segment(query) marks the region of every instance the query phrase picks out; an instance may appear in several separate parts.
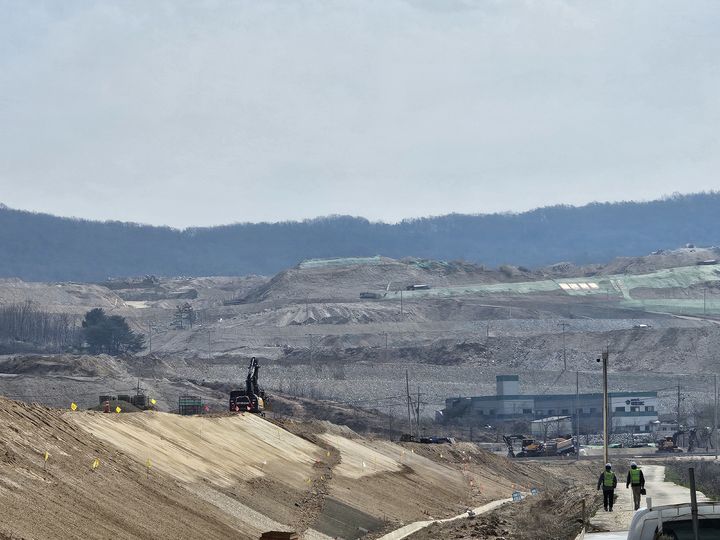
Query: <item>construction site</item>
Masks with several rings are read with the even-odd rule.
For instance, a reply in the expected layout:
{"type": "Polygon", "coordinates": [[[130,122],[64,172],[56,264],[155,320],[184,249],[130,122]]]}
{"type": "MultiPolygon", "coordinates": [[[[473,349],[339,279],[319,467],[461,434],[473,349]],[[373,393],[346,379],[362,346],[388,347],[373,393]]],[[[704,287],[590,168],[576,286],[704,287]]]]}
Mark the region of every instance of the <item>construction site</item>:
{"type": "Polygon", "coordinates": [[[116,355],[61,350],[27,339],[4,340],[3,348],[20,350],[0,356],[0,454],[1,538],[85,538],[116,537],[257,538],[276,530],[279,538],[441,538],[420,530],[444,518],[466,518],[483,509],[467,538],[531,538],[521,531],[526,509],[541,507],[564,518],[537,525],[547,528],[546,538],[573,539],[586,528],[600,503],[593,485],[602,459],[602,375],[595,360],[607,353],[611,452],[620,461],[638,455],[650,460],[715,451],[712,407],[715,397],[713,352],[720,341],[720,272],[713,265],[697,263],[717,254],[717,249],[683,249],[586,268],[563,265],[532,271],[509,268],[494,270],[467,264],[377,258],[308,261],[270,278],[127,278],[89,285],[0,282],[2,306],[27,306],[66,318],[76,328],[89,310],[100,308],[124,318],[145,340],[141,352],[116,355]]]}
{"type": "Polygon", "coordinates": [[[709,1],[594,2],[586,0],[260,0],[0,0],[0,540],[720,540],[720,204],[719,69],[720,3],[709,1]]]}

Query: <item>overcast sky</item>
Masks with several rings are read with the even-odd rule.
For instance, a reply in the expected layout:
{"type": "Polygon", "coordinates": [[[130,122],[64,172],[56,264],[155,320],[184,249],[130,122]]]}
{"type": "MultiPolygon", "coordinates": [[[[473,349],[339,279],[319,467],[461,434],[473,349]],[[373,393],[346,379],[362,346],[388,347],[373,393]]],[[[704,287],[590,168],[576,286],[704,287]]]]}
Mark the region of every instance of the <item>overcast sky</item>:
{"type": "Polygon", "coordinates": [[[68,1],[0,0],[0,201],[11,207],[96,219],[117,219],[183,227],[246,221],[298,219],[333,214],[353,214],[384,221],[454,212],[477,213],[527,209],[550,204],[632,199],[646,200],[669,194],[720,188],[720,1],[478,1],[468,0],[290,1],[68,1]]]}

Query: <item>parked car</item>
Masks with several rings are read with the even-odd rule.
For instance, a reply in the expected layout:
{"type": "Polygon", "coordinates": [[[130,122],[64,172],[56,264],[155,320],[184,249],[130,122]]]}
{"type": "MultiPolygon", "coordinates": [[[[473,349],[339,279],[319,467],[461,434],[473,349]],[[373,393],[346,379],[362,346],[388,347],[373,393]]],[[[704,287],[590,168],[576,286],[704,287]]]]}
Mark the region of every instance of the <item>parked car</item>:
{"type": "MultiPolygon", "coordinates": [[[[690,503],[678,504],[644,508],[636,511],[631,522],[630,530],[628,531],[627,540],[652,540],[669,538],[675,540],[694,540],[690,503]]],[[[702,502],[698,504],[699,533],[698,540],[715,540],[720,538],[720,502],[702,502]]]]}

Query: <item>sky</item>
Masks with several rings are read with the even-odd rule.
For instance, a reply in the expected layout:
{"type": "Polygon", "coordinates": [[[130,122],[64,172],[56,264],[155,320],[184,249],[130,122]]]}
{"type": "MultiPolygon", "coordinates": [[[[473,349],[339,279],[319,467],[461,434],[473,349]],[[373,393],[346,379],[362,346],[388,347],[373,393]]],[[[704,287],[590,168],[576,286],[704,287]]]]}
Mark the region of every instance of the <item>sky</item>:
{"type": "Polygon", "coordinates": [[[388,222],[427,215],[521,211],[541,206],[623,200],[648,200],[671,194],[719,189],[720,150],[720,1],[407,0],[184,1],[0,0],[0,202],[10,207],[92,219],[111,219],[180,227],[300,219],[337,214],[362,216],[388,222]]]}

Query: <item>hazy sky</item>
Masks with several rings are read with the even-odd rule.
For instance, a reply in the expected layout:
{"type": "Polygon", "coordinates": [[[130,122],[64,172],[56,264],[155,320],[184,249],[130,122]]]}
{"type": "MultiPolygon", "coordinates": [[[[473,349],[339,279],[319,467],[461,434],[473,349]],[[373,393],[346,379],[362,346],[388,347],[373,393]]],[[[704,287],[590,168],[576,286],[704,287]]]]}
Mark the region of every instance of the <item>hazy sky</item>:
{"type": "Polygon", "coordinates": [[[413,216],[519,210],[555,203],[579,204],[595,200],[650,199],[667,194],[720,188],[720,3],[716,1],[484,1],[462,0],[214,1],[0,0],[0,201],[12,207],[90,218],[126,220],[183,226],[349,214],[390,221],[413,216]]]}

